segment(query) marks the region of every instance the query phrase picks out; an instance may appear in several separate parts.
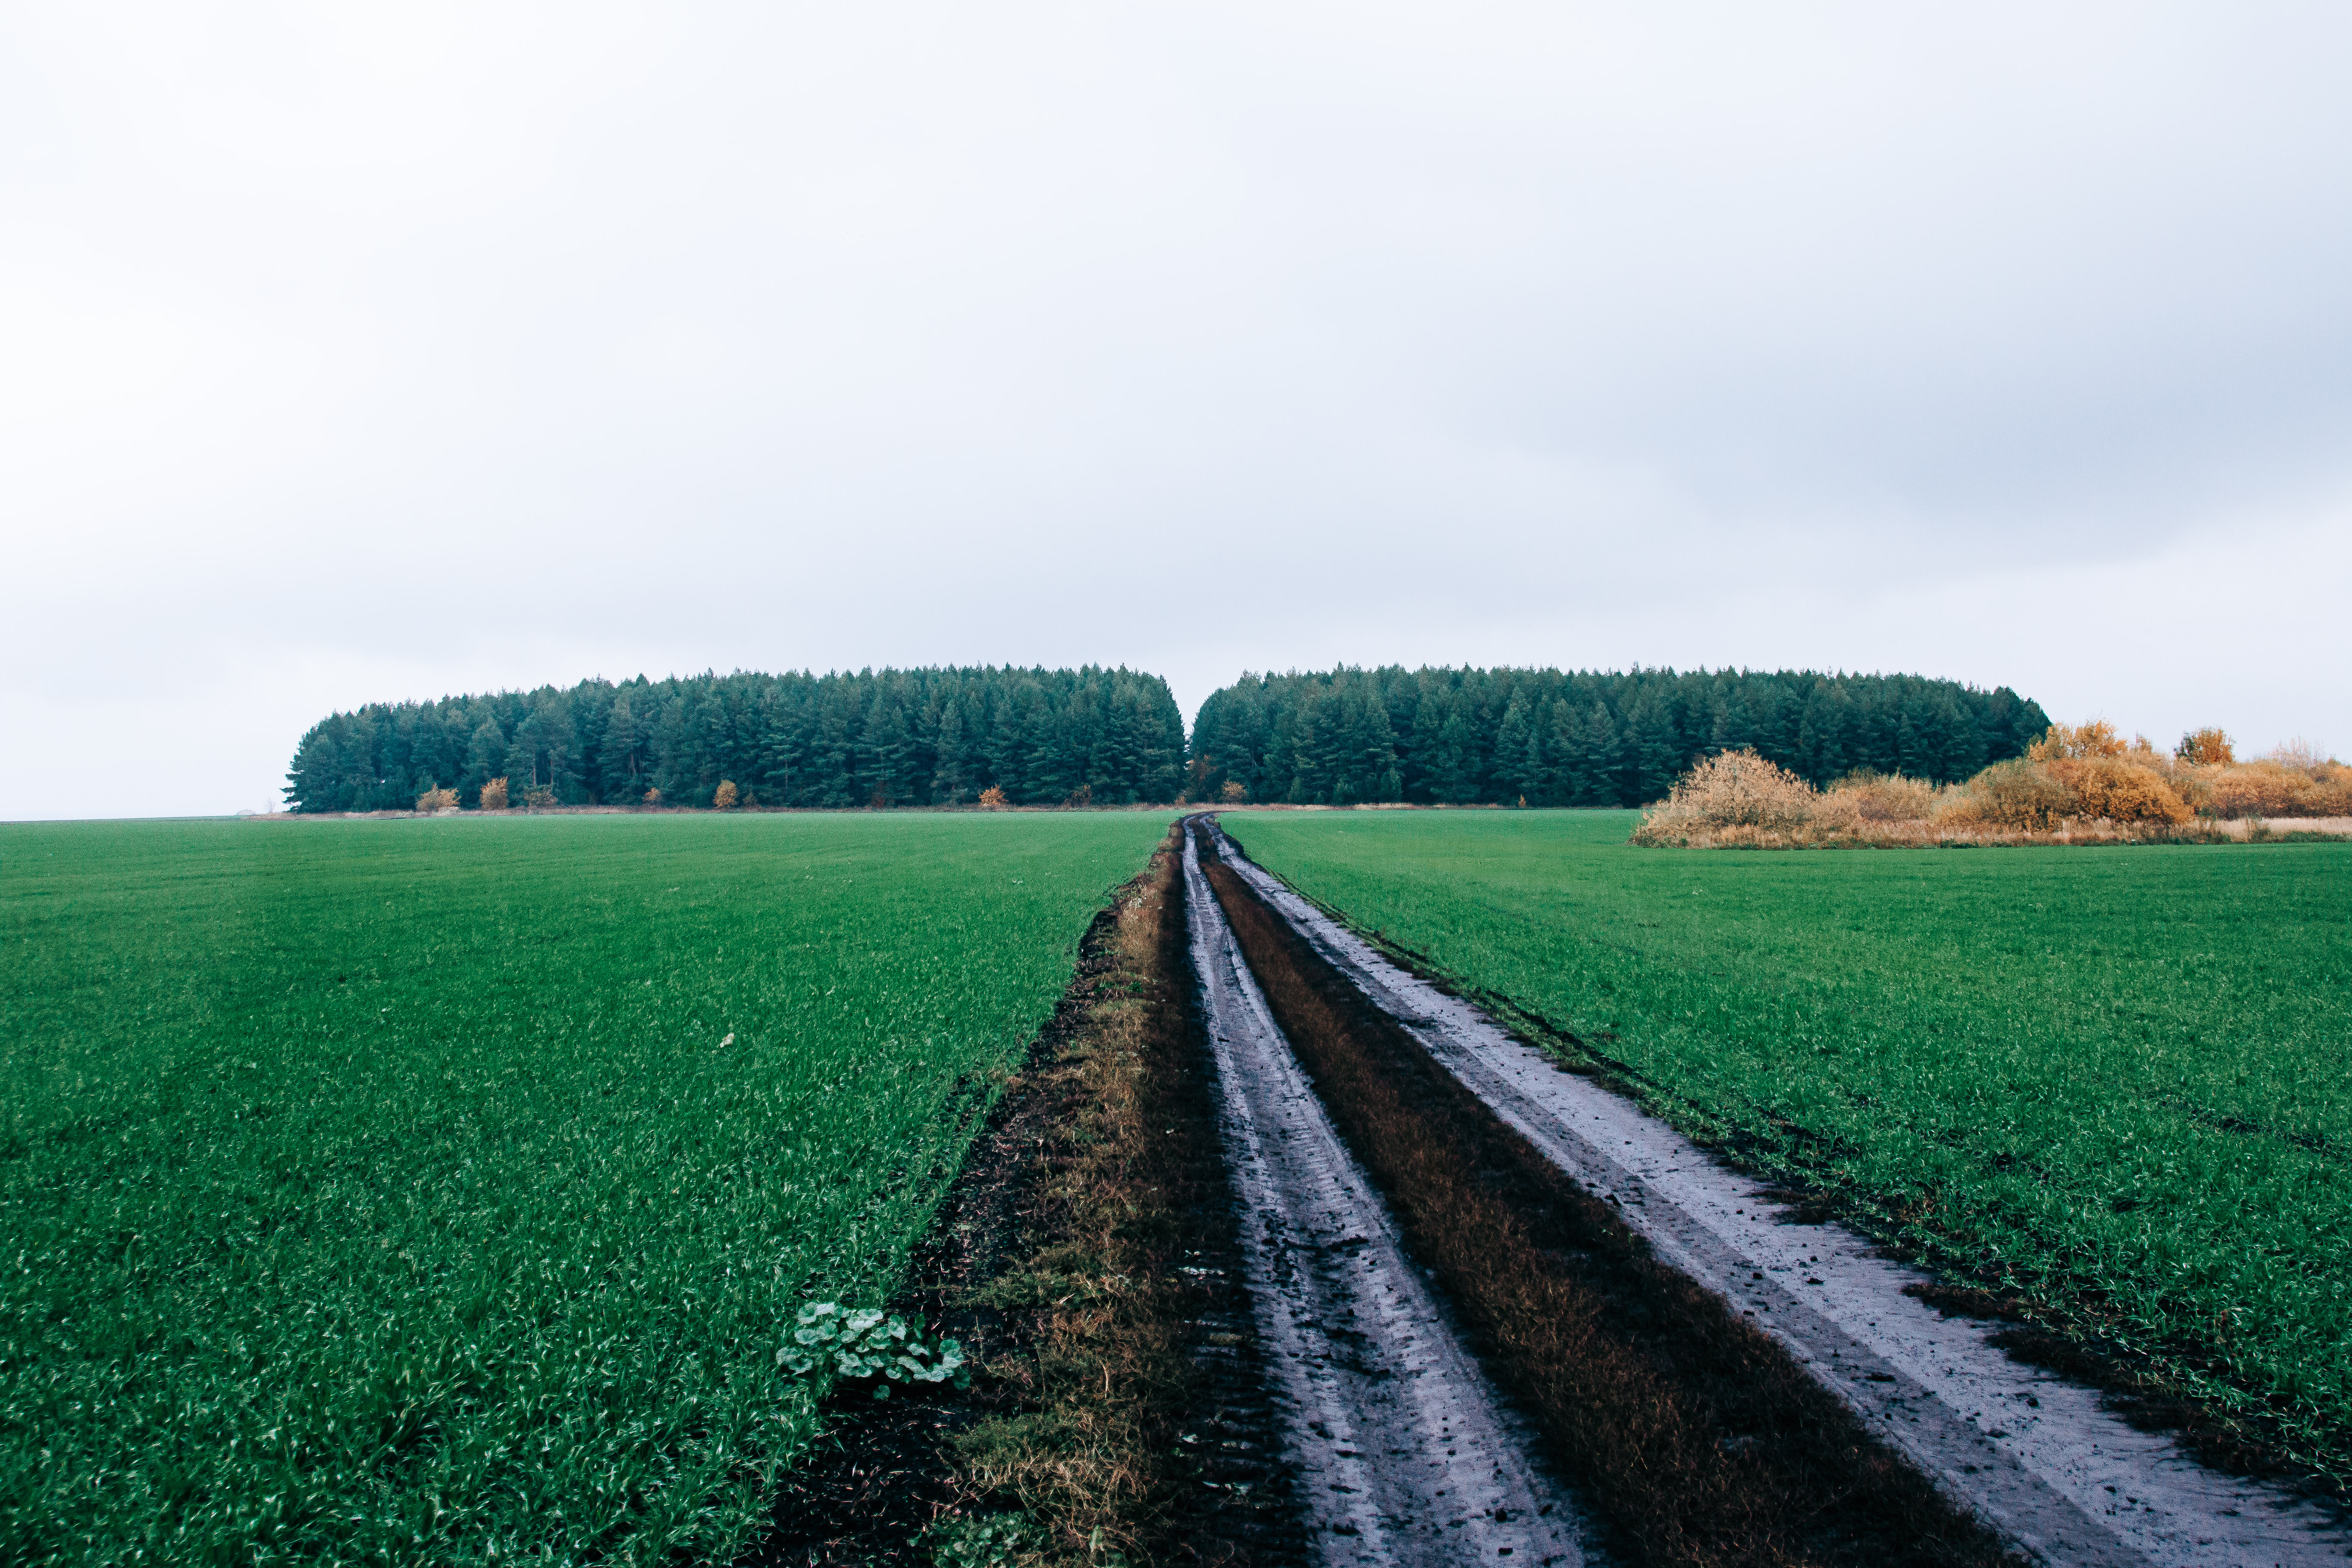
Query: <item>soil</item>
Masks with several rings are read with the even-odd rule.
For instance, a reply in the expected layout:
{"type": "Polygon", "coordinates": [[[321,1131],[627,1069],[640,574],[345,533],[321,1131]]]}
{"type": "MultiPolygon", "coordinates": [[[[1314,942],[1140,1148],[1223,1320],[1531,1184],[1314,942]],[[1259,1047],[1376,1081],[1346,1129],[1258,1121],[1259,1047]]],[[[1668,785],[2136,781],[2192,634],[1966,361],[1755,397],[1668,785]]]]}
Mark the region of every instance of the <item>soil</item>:
{"type": "Polygon", "coordinates": [[[1565,1070],[1559,1059],[1514,1037],[1466,1000],[1406,972],[1223,843],[1234,870],[1307,945],[1556,1169],[1612,1208],[1664,1264],[1713,1294],[1832,1391],[1874,1440],[1900,1453],[1946,1495],[2038,1560],[2056,1563],[2343,1563],[2352,1542],[2335,1516],[2285,1488],[2207,1468],[2170,1435],[2144,1429],[2146,1413],[2114,1410],[2097,1388],[2011,1353],[2031,1331],[2003,1321],[2000,1305],[1957,1296],[1928,1275],[1886,1258],[1869,1238],[1832,1223],[1815,1199],[1761,1187],[1615,1093],[1601,1076],[1565,1070]]]}

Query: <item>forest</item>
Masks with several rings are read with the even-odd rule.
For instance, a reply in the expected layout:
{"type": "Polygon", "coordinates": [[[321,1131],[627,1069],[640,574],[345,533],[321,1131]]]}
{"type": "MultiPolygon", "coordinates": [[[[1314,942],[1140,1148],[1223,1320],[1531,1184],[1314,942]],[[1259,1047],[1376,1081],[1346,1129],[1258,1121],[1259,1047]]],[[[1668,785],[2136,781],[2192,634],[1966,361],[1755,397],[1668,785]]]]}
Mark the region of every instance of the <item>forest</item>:
{"type": "Polygon", "coordinates": [[[364,707],[324,719],[300,739],[284,792],[290,809],[307,813],[406,809],[434,788],[454,788],[463,807],[479,805],[483,785],[503,779],[513,804],[711,805],[723,782],[735,785],[734,802],[746,806],[834,807],[954,805],[996,788],[1009,805],[1118,804],[1173,801],[1182,787],[1184,724],[1166,681],[1154,675],[1088,667],[1078,670],[976,667],[832,673],[737,674],[620,681],[364,707]]]}
{"type": "Polygon", "coordinates": [[[1662,799],[1695,758],[1748,747],[1818,785],[1862,769],[1940,783],[1968,778],[1988,763],[2021,754],[2050,727],[2042,708],[2005,687],[1990,690],[1915,676],[1648,669],[1622,673],[1390,667],[1244,677],[1206,699],[1194,725],[1188,784],[1192,798],[1302,803],[1384,802],[1633,806],[1662,799]]]}
{"type": "Polygon", "coordinates": [[[1616,673],[1391,667],[1244,677],[1205,700],[1188,749],[1181,713],[1162,678],[1125,669],[974,667],[826,674],[715,674],[367,706],[324,719],[302,738],[287,779],[289,805],[308,813],[405,809],[436,787],[475,808],[486,784],[503,779],[512,804],[709,805],[729,782],[740,806],[835,808],[970,804],[992,788],[1013,805],[1212,800],[1632,805],[1662,799],[1693,759],[1746,747],[1819,785],[1862,769],[1948,783],[2024,752],[2050,725],[2041,706],[2012,692],[1909,676],[1648,670],[1616,673]]]}

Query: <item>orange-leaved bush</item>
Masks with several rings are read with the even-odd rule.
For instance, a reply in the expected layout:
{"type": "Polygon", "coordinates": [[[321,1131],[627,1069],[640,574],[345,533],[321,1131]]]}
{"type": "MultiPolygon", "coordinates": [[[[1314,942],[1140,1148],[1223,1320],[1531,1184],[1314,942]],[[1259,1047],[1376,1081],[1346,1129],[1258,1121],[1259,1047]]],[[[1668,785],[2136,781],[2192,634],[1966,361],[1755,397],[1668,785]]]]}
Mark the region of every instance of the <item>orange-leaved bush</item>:
{"type": "Polygon", "coordinates": [[[713,805],[715,809],[725,810],[735,807],[739,800],[739,792],[735,784],[729,780],[721,780],[714,794],[713,805]]]}
{"type": "Polygon", "coordinates": [[[488,781],[483,785],[478,797],[479,808],[486,811],[501,811],[507,809],[509,804],[508,778],[499,777],[488,781]]]}
{"type": "Polygon", "coordinates": [[[2064,817],[2079,814],[2079,803],[2072,789],[2042,766],[2028,759],[2013,759],[1989,766],[1969,782],[1962,816],[1999,827],[2032,832],[2051,830],[2064,817]]]}
{"type": "Polygon", "coordinates": [[[2233,746],[2227,733],[2218,727],[2208,727],[2185,733],[2173,752],[2177,761],[2194,766],[2229,765],[2235,762],[2233,746]]]}
{"type": "Polygon", "coordinates": [[[2095,755],[2054,761],[2045,764],[2048,772],[2069,788],[2076,798],[2076,815],[2094,819],[2104,818],[2117,823],[2187,824],[2194,816],[2159,772],[2122,755],[2095,755]]]}
{"type": "Polygon", "coordinates": [[[430,786],[416,798],[415,809],[421,813],[457,808],[458,805],[457,792],[448,788],[430,786]]]}
{"type": "Polygon", "coordinates": [[[2079,726],[2053,723],[2042,740],[2028,747],[2027,759],[2035,762],[2123,755],[2130,749],[2111,723],[2103,720],[2095,720],[2079,726]]]}

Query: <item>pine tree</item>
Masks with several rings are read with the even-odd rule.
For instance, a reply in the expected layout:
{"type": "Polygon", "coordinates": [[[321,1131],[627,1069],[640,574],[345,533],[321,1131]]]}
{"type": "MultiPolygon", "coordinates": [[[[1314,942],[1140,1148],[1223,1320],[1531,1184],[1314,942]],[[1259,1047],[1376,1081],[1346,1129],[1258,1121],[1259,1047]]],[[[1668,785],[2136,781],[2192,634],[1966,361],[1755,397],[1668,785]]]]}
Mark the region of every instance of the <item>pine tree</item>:
{"type": "Polygon", "coordinates": [[[1605,703],[1596,699],[1586,725],[1585,770],[1589,780],[1587,795],[1581,804],[1602,805],[1638,804],[1637,800],[1627,800],[1630,792],[1623,782],[1628,763],[1615,721],[1605,703]]]}
{"type": "Polygon", "coordinates": [[[1536,727],[1523,695],[1515,692],[1507,708],[1496,732],[1496,795],[1506,803],[1523,801],[1540,804],[1544,794],[1540,746],[1536,727]]]}
{"type": "Polygon", "coordinates": [[[971,795],[961,701],[950,698],[941,710],[934,748],[937,760],[930,788],[934,801],[957,805],[971,795]]]}
{"type": "Polygon", "coordinates": [[[895,695],[877,693],[860,740],[858,783],[868,805],[878,807],[907,804],[903,780],[910,738],[895,695]]]}
{"type": "Polygon", "coordinates": [[[474,731],[459,790],[462,803],[468,806],[478,806],[480,787],[492,777],[511,775],[506,764],[509,748],[506,736],[494,718],[485,718],[474,731]]]}
{"type": "Polygon", "coordinates": [[[645,736],[629,695],[617,697],[609,710],[597,758],[599,775],[608,799],[617,792],[623,799],[641,795],[646,785],[642,781],[646,758],[644,751],[645,736]]]}

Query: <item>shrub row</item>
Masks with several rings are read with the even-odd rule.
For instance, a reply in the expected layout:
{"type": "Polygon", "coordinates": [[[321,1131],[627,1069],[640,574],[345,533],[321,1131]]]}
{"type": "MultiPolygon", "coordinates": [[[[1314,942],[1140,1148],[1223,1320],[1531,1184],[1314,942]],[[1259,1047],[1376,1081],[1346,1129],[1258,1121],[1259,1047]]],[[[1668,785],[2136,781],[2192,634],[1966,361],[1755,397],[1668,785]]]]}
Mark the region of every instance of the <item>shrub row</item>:
{"type": "Polygon", "coordinates": [[[1899,774],[1853,773],[1822,790],[1750,751],[1726,752],[1694,765],[1636,830],[1633,841],[1644,845],[1894,842],[2033,837],[2082,829],[2095,837],[2170,837],[2213,821],[2253,817],[2313,818],[2352,816],[2352,768],[2296,746],[2241,764],[2218,730],[2189,734],[2171,756],[2158,752],[2143,737],[2127,743],[2104,721],[2077,726],[2053,725],[2022,757],[1992,764],[1962,784],[1937,785],[1899,774]]]}

